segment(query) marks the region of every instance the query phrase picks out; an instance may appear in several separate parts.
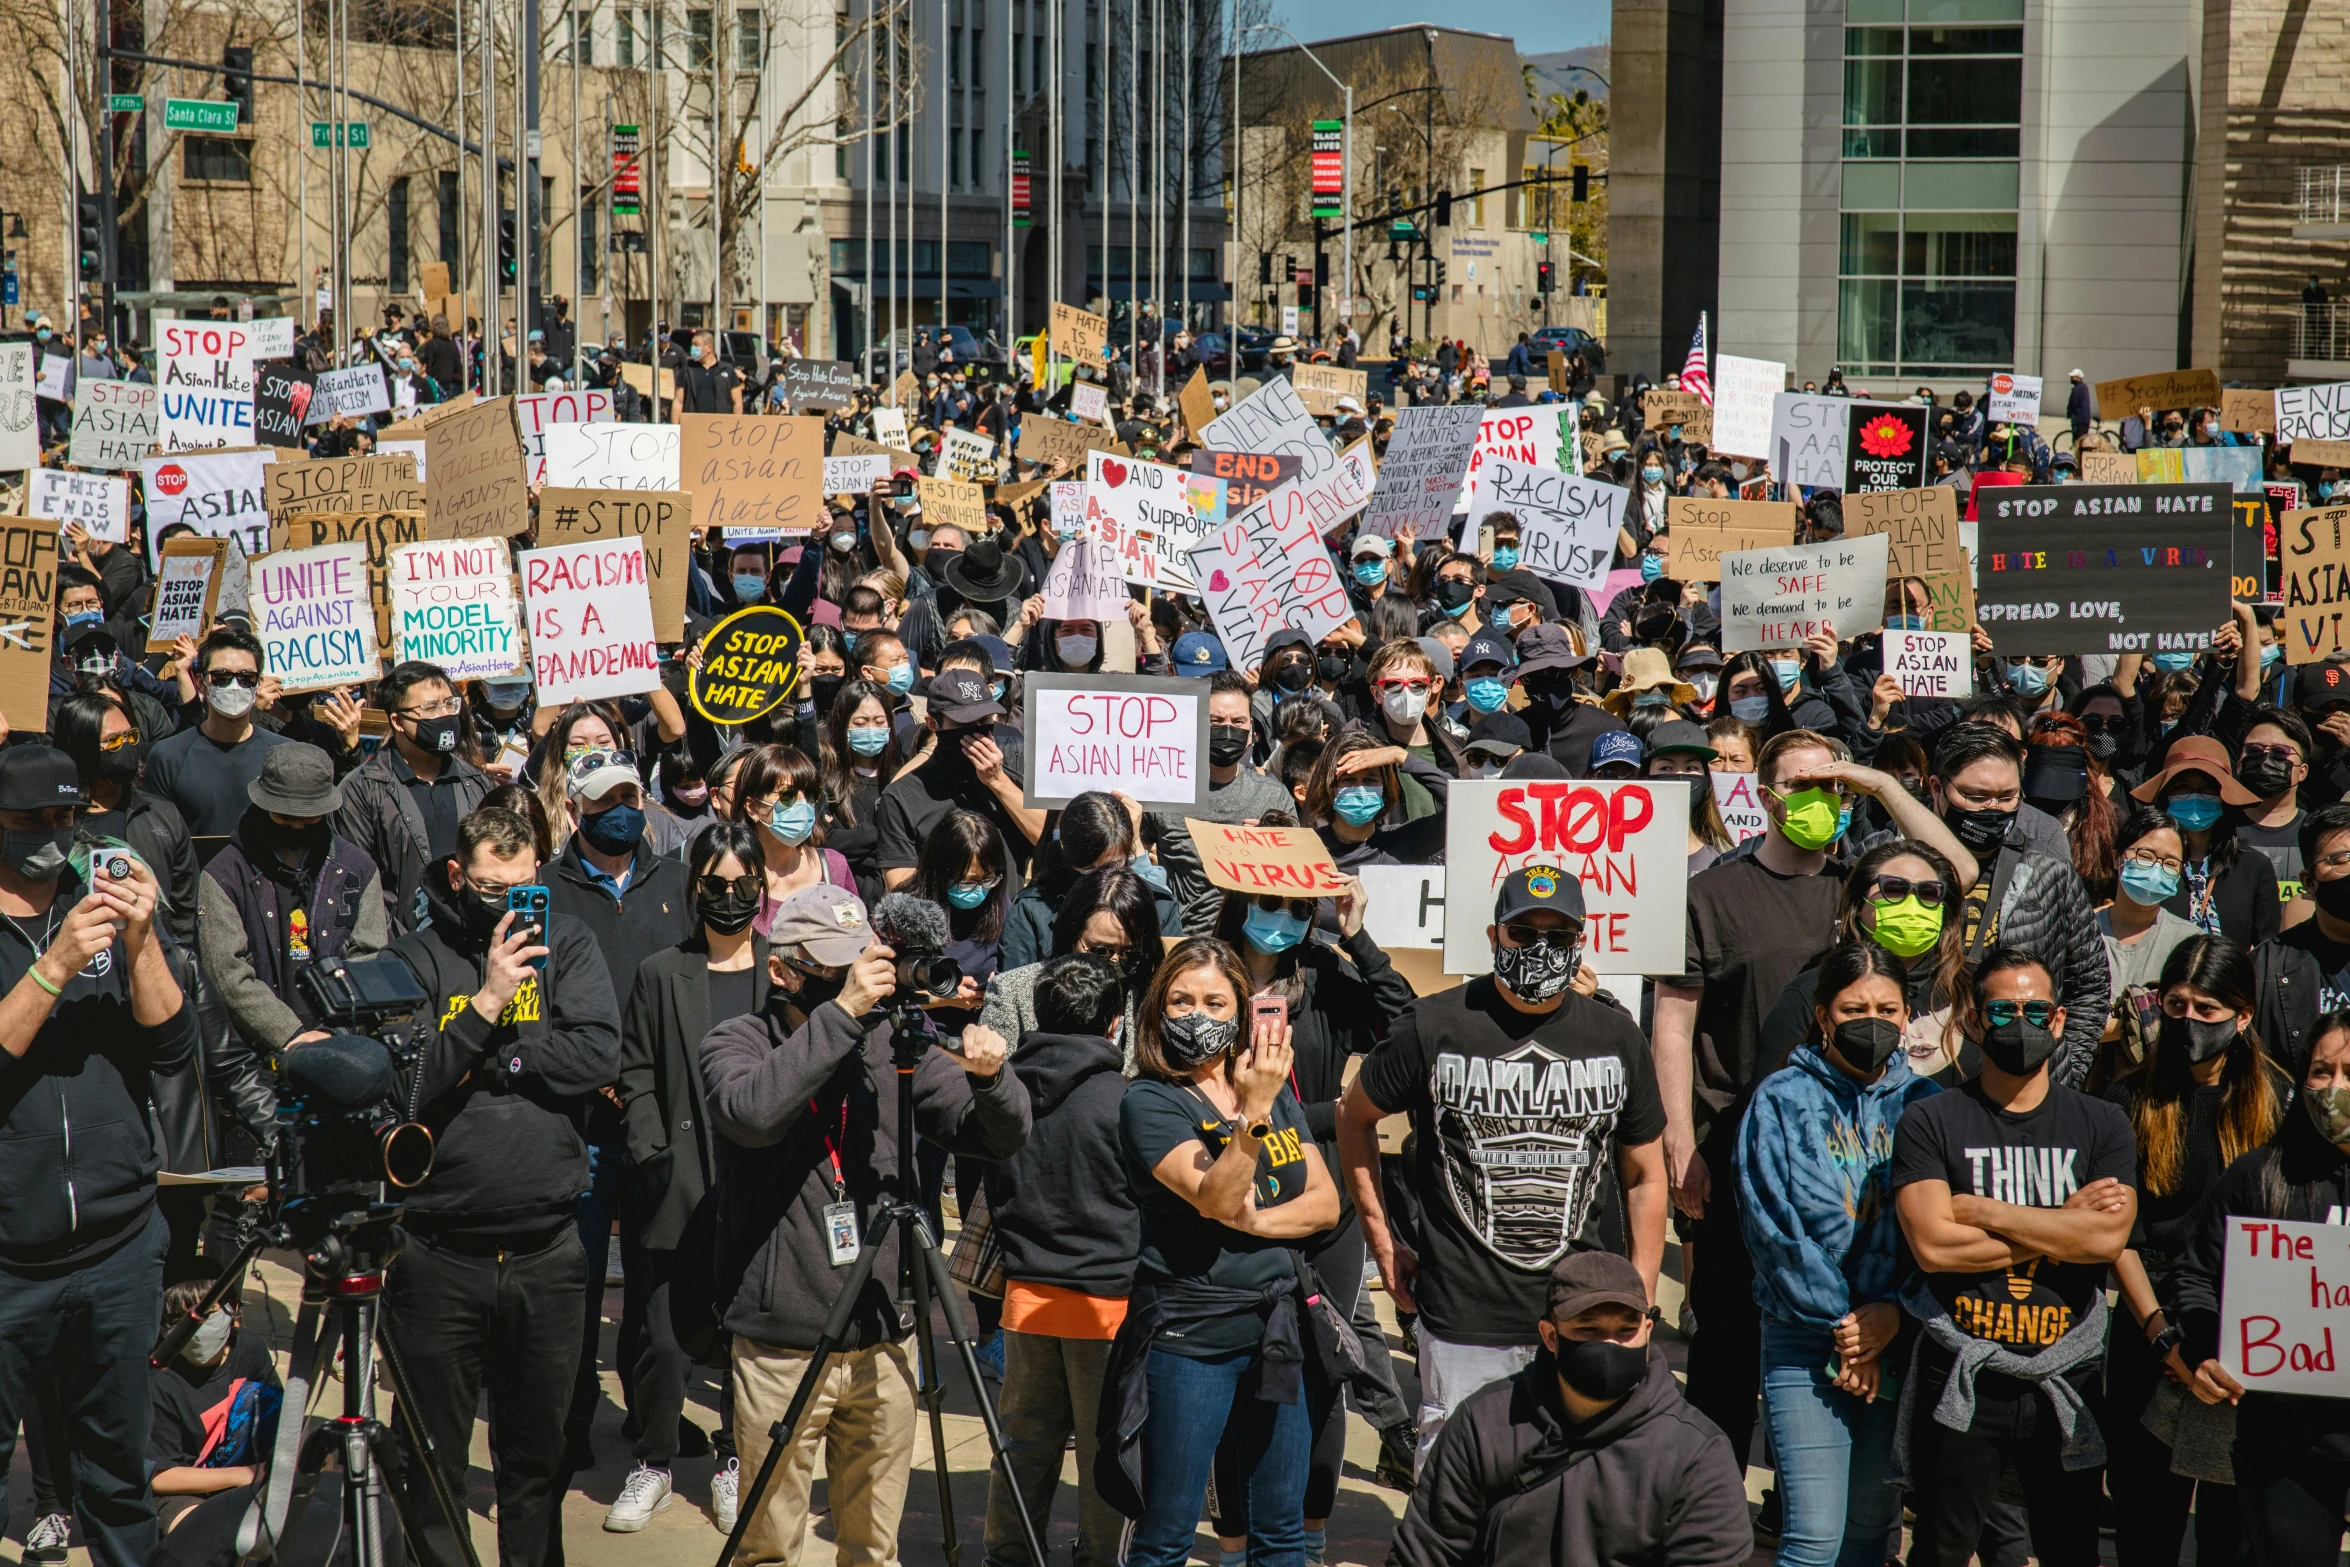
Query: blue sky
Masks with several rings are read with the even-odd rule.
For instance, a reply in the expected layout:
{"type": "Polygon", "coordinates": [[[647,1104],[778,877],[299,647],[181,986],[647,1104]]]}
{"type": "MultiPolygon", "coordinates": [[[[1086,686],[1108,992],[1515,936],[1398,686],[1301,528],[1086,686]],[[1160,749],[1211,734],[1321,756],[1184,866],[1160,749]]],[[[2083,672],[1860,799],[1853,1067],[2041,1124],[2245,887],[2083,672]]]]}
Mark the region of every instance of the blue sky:
{"type": "Polygon", "coordinates": [[[1426,0],[1276,0],[1275,16],[1303,38],[1331,37],[1432,20],[1514,37],[1521,53],[1541,53],[1603,42],[1608,36],[1611,10],[1606,0],[1501,0],[1476,8],[1474,20],[1451,17],[1433,18],[1426,0]]]}

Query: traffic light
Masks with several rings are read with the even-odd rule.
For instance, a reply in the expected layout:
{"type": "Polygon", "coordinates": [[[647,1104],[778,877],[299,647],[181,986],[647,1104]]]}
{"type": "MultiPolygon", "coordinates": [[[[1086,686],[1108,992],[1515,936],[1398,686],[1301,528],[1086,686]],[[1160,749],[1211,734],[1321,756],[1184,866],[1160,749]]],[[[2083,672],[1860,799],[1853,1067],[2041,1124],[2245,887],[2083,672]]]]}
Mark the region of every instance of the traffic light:
{"type": "Polygon", "coordinates": [[[501,282],[511,283],[515,280],[517,271],[516,254],[516,214],[510,210],[501,210],[498,219],[498,265],[501,282]]]}
{"type": "Polygon", "coordinates": [[[230,46],[224,48],[222,81],[225,100],[238,105],[238,124],[251,124],[254,120],[254,86],[252,74],[255,50],[249,46],[230,46]]]}
{"type": "Polygon", "coordinates": [[[1446,282],[1447,268],[1446,262],[1440,258],[1433,261],[1433,282],[1440,287],[1446,282]]]}
{"type": "Polygon", "coordinates": [[[1270,254],[1261,252],[1259,258],[1259,264],[1258,273],[1260,286],[1269,286],[1272,282],[1272,258],[1270,254]]]}
{"type": "Polygon", "coordinates": [[[1554,276],[1553,264],[1547,261],[1537,263],[1537,293],[1548,294],[1553,291],[1554,284],[1553,280],[1554,276]]]}
{"type": "Polygon", "coordinates": [[[1590,169],[1589,164],[1577,163],[1571,167],[1571,197],[1574,203],[1583,203],[1589,201],[1590,169]]]}
{"type": "Polygon", "coordinates": [[[1310,277],[1299,280],[1296,289],[1298,306],[1302,309],[1310,309],[1313,305],[1315,284],[1310,277]]]}
{"type": "Polygon", "coordinates": [[[86,194],[77,197],[77,214],[76,218],[79,276],[85,282],[100,281],[103,276],[103,208],[99,196],[86,194]]]}
{"type": "Polygon", "coordinates": [[[1284,256],[1284,281],[1293,285],[1297,283],[1299,274],[1296,258],[1292,256],[1284,256]]]}
{"type": "Polygon", "coordinates": [[[1452,221],[1452,194],[1447,190],[1438,193],[1435,202],[1434,227],[1449,227],[1452,221]]]}

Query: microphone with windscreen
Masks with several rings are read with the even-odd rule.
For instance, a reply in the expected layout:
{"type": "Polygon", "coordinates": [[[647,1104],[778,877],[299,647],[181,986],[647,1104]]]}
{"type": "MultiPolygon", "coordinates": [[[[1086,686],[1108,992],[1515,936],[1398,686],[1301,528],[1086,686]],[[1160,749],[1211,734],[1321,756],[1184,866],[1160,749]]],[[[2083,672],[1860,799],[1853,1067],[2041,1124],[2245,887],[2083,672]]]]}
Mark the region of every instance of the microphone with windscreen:
{"type": "Polygon", "coordinates": [[[305,1098],[318,1098],[342,1110],[363,1109],[392,1096],[397,1088],[396,1070],[387,1046],[369,1036],[338,1032],[324,1039],[293,1045],[282,1058],[281,1071],[288,1086],[305,1098]]]}
{"type": "Polygon", "coordinates": [[[895,990],[888,1005],[916,1004],[953,997],[959,990],[963,974],[958,963],[941,951],[951,937],[947,912],[933,901],[903,892],[893,892],[882,897],[873,908],[871,920],[874,931],[895,953],[895,990]]]}

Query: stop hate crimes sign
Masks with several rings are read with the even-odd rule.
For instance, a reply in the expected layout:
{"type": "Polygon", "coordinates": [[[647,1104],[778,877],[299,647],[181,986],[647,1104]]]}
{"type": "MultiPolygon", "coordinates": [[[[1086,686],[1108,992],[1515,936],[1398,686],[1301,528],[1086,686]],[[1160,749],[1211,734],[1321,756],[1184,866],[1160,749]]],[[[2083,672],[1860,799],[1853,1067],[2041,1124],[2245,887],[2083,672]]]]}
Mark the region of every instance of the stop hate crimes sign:
{"type": "Polygon", "coordinates": [[[2082,485],[2001,487],[1980,493],[1977,616],[2001,655],[2197,651],[2208,647],[2213,630],[2230,619],[2232,504],[2227,485],[2082,485]]]}
{"type": "Polygon", "coordinates": [[[1194,807],[1207,800],[1205,758],[1209,724],[1205,685],[1195,679],[1100,675],[1074,676],[1030,675],[1025,684],[1025,804],[1032,808],[1054,808],[1091,789],[1124,793],[1146,805],[1194,807]]]}
{"type": "Polygon", "coordinates": [[[1486,935],[1500,882],[1527,865],[1547,864],[1579,879],[1585,910],[1583,960],[1603,973],[1675,975],[1684,972],[1689,791],[1680,781],[1467,780],[1454,781],[1447,804],[1444,970],[1473,976],[1491,971],[1491,946],[1486,935]]]}

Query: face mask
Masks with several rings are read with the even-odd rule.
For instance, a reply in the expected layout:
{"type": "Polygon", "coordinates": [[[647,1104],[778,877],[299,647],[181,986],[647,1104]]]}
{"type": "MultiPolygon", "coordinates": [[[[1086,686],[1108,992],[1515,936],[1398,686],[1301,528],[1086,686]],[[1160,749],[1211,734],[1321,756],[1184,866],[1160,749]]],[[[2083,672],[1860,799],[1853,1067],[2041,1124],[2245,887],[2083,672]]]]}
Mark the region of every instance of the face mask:
{"type": "Polygon", "coordinates": [[[2325,1141],[2337,1145],[2350,1144],[2350,1086],[2337,1086],[2324,1089],[2303,1088],[2301,1096],[2313,1124],[2325,1141]]]}
{"type": "Polygon", "coordinates": [[[1494,569],[1504,571],[1516,569],[1520,558],[1519,548],[1511,547],[1496,547],[1493,553],[1491,563],[1494,569]]]}
{"type": "Polygon", "coordinates": [[[2152,661],[2157,669],[2172,673],[2182,672],[2192,667],[2196,656],[2193,652],[2159,652],[2152,655],[2152,661]]]}
{"type": "Polygon", "coordinates": [[[812,835],[816,821],[816,811],[812,803],[804,799],[798,799],[788,804],[779,803],[770,810],[768,825],[775,836],[787,844],[796,845],[803,843],[812,835]]]}
{"type": "Polygon", "coordinates": [[[459,736],[460,717],[452,715],[444,717],[417,721],[413,741],[421,749],[430,754],[449,755],[455,751],[459,736]]]}
{"type": "Polygon", "coordinates": [[[1228,726],[1213,726],[1210,731],[1209,752],[1211,763],[1219,767],[1229,767],[1237,765],[1246,753],[1251,737],[1250,731],[1228,726]]]}
{"type": "Polygon", "coordinates": [[[1924,616],[1911,614],[1904,614],[1887,617],[1886,629],[1920,631],[1927,629],[1924,616]]]}
{"type": "Polygon", "coordinates": [[[226,1349],[234,1327],[234,1317],[228,1310],[217,1310],[198,1327],[183,1346],[180,1354],[182,1359],[195,1366],[206,1366],[226,1349]]]}
{"type": "Polygon", "coordinates": [[[1347,786],[1336,790],[1333,801],[1333,808],[1337,815],[1351,825],[1364,826],[1374,821],[1387,809],[1383,789],[1369,786],[1347,786]]]}
{"type": "Polygon", "coordinates": [[[1774,659],[1770,661],[1770,669],[1782,692],[1795,690],[1801,676],[1801,662],[1790,658],[1786,660],[1774,659]]]}
{"type": "Polygon", "coordinates": [[[902,695],[911,692],[915,679],[914,670],[911,662],[902,660],[891,667],[886,678],[886,686],[892,693],[902,695]]]}
{"type": "Polygon", "coordinates": [[[2311,881],[2306,884],[2319,910],[2336,919],[2350,921],[2350,877],[2341,877],[2330,880],[2311,881]]]}
{"type": "Polygon", "coordinates": [[[1768,717],[1770,710],[1769,699],[1765,694],[1731,699],[1730,708],[1733,716],[1747,723],[1759,723],[1768,717]]]}
{"type": "Polygon", "coordinates": [[[1425,692],[1397,689],[1382,695],[1382,708],[1388,719],[1399,724],[1413,724],[1419,722],[1426,709],[1428,697],[1425,692]]]}
{"type": "Polygon", "coordinates": [[[1495,976],[1519,999],[1531,1002],[1545,1002],[1558,996],[1566,990],[1580,967],[1580,950],[1558,951],[1544,942],[1530,946],[1513,948],[1496,946],[1493,954],[1495,976]]]}
{"type": "Polygon", "coordinates": [[[955,909],[966,911],[976,909],[986,902],[994,889],[991,884],[983,882],[956,882],[949,887],[948,898],[955,909]]]}
{"type": "Polygon", "coordinates": [[[829,538],[830,547],[837,553],[847,554],[856,548],[857,537],[854,531],[838,531],[831,534],[829,538]]]}
{"type": "Polygon", "coordinates": [[[206,690],[206,700],[211,711],[221,717],[233,720],[243,717],[253,709],[257,699],[257,691],[253,688],[238,684],[208,684],[206,690]]]}
{"type": "Polygon", "coordinates": [[[1614,1403],[1629,1395],[1646,1376],[1647,1360],[1645,1348],[1606,1340],[1562,1342],[1557,1359],[1558,1373],[1567,1386],[1583,1397],[1598,1402],[1614,1403]]]}
{"type": "Polygon", "coordinates": [[[1056,639],[1056,648],[1062,663],[1071,669],[1080,669],[1089,664],[1098,650],[1099,642],[1097,638],[1088,636],[1067,636],[1056,639]]]}
{"type": "Polygon", "coordinates": [[[1663,471],[1660,467],[1644,466],[1641,471],[1641,477],[1644,484],[1652,486],[1662,485],[1664,477],[1663,471]]]}
{"type": "Polygon", "coordinates": [[[2181,828],[2191,831],[2209,830],[2220,818],[2223,808],[2218,796],[2201,794],[2176,795],[2164,803],[2164,810],[2181,828]]]}
{"type": "Polygon", "coordinates": [[[1244,923],[1244,934],[1249,944],[1265,954],[1279,954],[1297,946],[1306,934],[1307,922],[1288,913],[1286,909],[1269,910],[1254,905],[1248,910],[1244,923]]]}
{"type": "Polygon", "coordinates": [[[2005,841],[2017,814],[2015,810],[1945,811],[1944,822],[1970,851],[1979,855],[1990,852],[2005,841]]]}
{"type": "Polygon", "coordinates": [[[2291,785],[2291,762],[2275,754],[2263,754],[2243,761],[2236,772],[2239,780],[2254,793],[2265,797],[2280,794],[2291,785]]]}
{"type": "Polygon", "coordinates": [[[715,900],[704,899],[698,907],[702,923],[719,934],[730,935],[739,933],[753,922],[762,907],[763,897],[759,891],[741,892],[730,890],[725,897],[715,900]]]}
{"type": "Polygon", "coordinates": [[[2198,1064],[2208,1061],[2224,1052],[2239,1035],[2239,1026],[2234,1018],[2215,1021],[2204,1021],[2166,1014],[2162,1020],[2159,1042],[2163,1049],[2181,1051],[2189,1062],[2198,1064]]]}
{"type": "Polygon", "coordinates": [[[1780,827],[1783,834],[1795,847],[1807,851],[1821,850],[1836,837],[1841,816],[1840,802],[1835,796],[1816,788],[1805,788],[1783,799],[1780,827]]]}
{"type": "Polygon", "coordinates": [[[1312,683],[1313,671],[1311,661],[1300,658],[1291,658],[1279,665],[1274,672],[1274,684],[1283,691],[1294,693],[1303,691],[1312,683]]]}
{"type": "Polygon", "coordinates": [[[669,803],[697,812],[708,803],[709,791],[706,785],[672,787],[664,792],[669,803]]]}
{"type": "Polygon", "coordinates": [[[1681,674],[1680,678],[1692,687],[1700,702],[1711,702],[1718,688],[1718,675],[1708,670],[1681,674]]]}
{"type": "Polygon", "coordinates": [[[929,530],[920,528],[909,529],[908,544],[913,551],[921,553],[926,551],[929,538],[929,530]]]}
{"type": "Polygon", "coordinates": [[[1898,901],[1873,903],[1873,935],[1878,945],[1904,959],[1914,959],[1934,947],[1940,939],[1944,922],[1943,909],[1925,907],[1913,892],[1898,901]]]}
{"type": "Polygon", "coordinates": [[[1481,713],[1492,713],[1506,705],[1508,687],[1504,681],[1494,677],[1476,677],[1464,682],[1464,693],[1471,706],[1481,713]]]}
{"type": "Polygon", "coordinates": [[[2108,761],[2119,752],[2119,736],[2108,730],[2101,730],[2088,735],[2085,749],[2091,758],[2101,761],[2108,761]]]}
{"type": "Polygon", "coordinates": [[[9,830],[0,836],[0,858],[4,858],[11,869],[26,880],[38,882],[55,880],[66,868],[74,834],[67,829],[58,831],[32,830],[9,830]]]}
{"type": "Polygon", "coordinates": [[[1351,665],[1347,657],[1336,654],[1322,654],[1317,657],[1315,664],[1315,674],[1318,679],[1333,686],[1348,676],[1351,665]]]}
{"type": "Polygon", "coordinates": [[[1989,1028],[1980,1044],[1986,1060],[2011,1075],[2021,1077],[2033,1073],[2054,1054],[2058,1041],[2053,1033],[2019,1015],[2012,1023],[1989,1028]]]}
{"type": "Polygon", "coordinates": [[[1639,562],[1639,572],[1643,583],[1651,583],[1662,578],[1665,568],[1665,562],[1662,557],[1649,553],[1642,553],[1639,562]]]}
{"type": "Polygon", "coordinates": [[[946,569],[963,552],[958,548],[932,547],[925,552],[923,564],[927,573],[935,579],[942,579],[946,569]]]}
{"type": "Polygon", "coordinates": [[[1162,1051],[1171,1065],[1184,1070],[1194,1069],[1231,1049],[1238,1034],[1238,1019],[1216,1019],[1203,1012],[1196,1011],[1185,1015],[1165,1017],[1161,1024],[1162,1051]]]}
{"type": "Polygon", "coordinates": [[[1357,581],[1365,586],[1376,586],[1384,581],[1388,573],[1388,567],[1385,561],[1377,559],[1358,560],[1353,567],[1353,574],[1357,581]]]}
{"type": "Polygon", "coordinates": [[[46,327],[42,327],[36,330],[36,338],[44,342],[51,339],[53,335],[51,330],[46,327]]]}
{"type": "Polygon", "coordinates": [[[2049,684],[2049,675],[2043,666],[2027,662],[2018,662],[2007,666],[2007,676],[2009,685],[2017,694],[2028,697],[2038,697],[2045,693],[2049,684]]]}
{"type": "Polygon", "coordinates": [[[98,623],[103,620],[103,612],[99,610],[86,610],[66,615],[63,624],[64,629],[69,635],[81,627],[98,623]]]}
{"type": "Polygon", "coordinates": [[[877,757],[888,745],[891,730],[880,725],[850,728],[846,733],[850,749],[860,757],[877,757]]]}
{"type": "Polygon", "coordinates": [[[2178,892],[2180,884],[2180,873],[2167,867],[2126,861],[2117,875],[2120,886],[2138,905],[2150,907],[2162,904],[2178,892]]]}
{"type": "Polygon", "coordinates": [[[2281,644],[2272,644],[2262,648],[2260,654],[2260,666],[2265,673],[2283,658],[2283,649],[2281,644]]]}
{"type": "Polygon", "coordinates": [[[1837,1026],[1832,1036],[1834,1050],[1845,1062],[1863,1074],[1872,1074],[1882,1067],[1900,1045],[1902,1037],[1901,1029],[1889,1019],[1872,1017],[1844,1021],[1837,1026]]]}
{"type": "Polygon", "coordinates": [[[1456,580],[1446,580],[1438,584],[1435,595],[1438,605],[1448,613],[1457,616],[1468,608],[1475,594],[1474,584],[1456,580]]]}
{"type": "Polygon", "coordinates": [[[1636,708],[1663,708],[1670,705],[1670,693],[1663,688],[1653,687],[1633,694],[1631,705],[1636,708]]]}
{"type": "Polygon", "coordinates": [[[763,575],[737,574],[731,579],[738,601],[747,604],[759,601],[764,596],[765,580],[763,575]]]}
{"type": "Polygon", "coordinates": [[[583,817],[580,830],[590,844],[601,852],[614,855],[633,852],[641,842],[646,818],[639,807],[623,804],[613,806],[597,814],[583,817]]]}
{"type": "Polygon", "coordinates": [[[485,682],[484,696],[489,705],[502,712],[511,712],[519,709],[528,698],[532,689],[532,682],[527,679],[514,680],[494,680],[485,682]]]}

